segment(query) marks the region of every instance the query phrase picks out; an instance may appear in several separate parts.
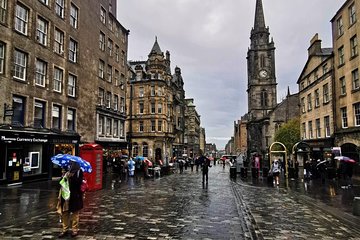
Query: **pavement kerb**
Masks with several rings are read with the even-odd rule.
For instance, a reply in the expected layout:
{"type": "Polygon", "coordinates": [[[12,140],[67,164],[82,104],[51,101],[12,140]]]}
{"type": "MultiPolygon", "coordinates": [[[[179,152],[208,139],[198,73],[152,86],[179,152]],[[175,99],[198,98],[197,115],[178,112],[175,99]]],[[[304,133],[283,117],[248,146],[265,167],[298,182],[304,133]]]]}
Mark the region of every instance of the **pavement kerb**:
{"type": "MultiPolygon", "coordinates": [[[[339,210],[333,207],[320,202],[316,200],[315,203],[313,198],[306,196],[290,189],[280,188],[280,190],[284,193],[289,193],[289,192],[305,202],[315,208],[318,208],[325,212],[342,221],[349,225],[349,228],[351,228],[351,230],[356,232],[360,234],[359,226],[360,224],[360,217],[354,216],[348,213],[339,210]]],[[[239,186],[245,186],[251,188],[263,188],[266,186],[254,186],[242,181],[241,183],[237,182],[232,182],[235,184],[239,186]]],[[[251,213],[249,209],[247,210],[251,213]]]]}

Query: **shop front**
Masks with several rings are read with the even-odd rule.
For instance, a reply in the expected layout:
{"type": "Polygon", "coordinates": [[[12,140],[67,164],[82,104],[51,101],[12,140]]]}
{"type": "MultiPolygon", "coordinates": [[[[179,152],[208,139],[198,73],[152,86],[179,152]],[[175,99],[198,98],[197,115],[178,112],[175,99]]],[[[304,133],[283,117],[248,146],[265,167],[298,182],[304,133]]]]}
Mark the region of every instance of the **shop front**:
{"type": "MultiPolygon", "coordinates": [[[[28,128],[16,129],[9,127],[6,129],[0,129],[0,184],[20,184],[24,182],[51,178],[53,165],[50,159],[53,156],[57,142],[62,144],[63,140],[62,136],[49,130],[28,128]]],[[[76,136],[76,140],[72,135],[72,141],[79,142],[79,136],[76,136]]]]}
{"type": "Polygon", "coordinates": [[[129,156],[128,146],[128,142],[111,142],[101,141],[97,141],[95,142],[103,147],[103,166],[102,168],[104,173],[108,172],[112,166],[113,160],[116,159],[120,158],[125,155],[129,156]]]}

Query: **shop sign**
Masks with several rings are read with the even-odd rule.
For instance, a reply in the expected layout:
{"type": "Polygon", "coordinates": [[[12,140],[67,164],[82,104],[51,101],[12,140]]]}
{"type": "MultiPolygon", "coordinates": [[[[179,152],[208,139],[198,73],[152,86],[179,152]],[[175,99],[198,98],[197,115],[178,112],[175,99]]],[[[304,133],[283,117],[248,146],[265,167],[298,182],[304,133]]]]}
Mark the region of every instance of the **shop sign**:
{"type": "Polygon", "coordinates": [[[11,137],[1,136],[0,140],[6,142],[23,142],[40,143],[47,143],[48,141],[48,139],[36,138],[31,138],[15,137],[11,137]]]}

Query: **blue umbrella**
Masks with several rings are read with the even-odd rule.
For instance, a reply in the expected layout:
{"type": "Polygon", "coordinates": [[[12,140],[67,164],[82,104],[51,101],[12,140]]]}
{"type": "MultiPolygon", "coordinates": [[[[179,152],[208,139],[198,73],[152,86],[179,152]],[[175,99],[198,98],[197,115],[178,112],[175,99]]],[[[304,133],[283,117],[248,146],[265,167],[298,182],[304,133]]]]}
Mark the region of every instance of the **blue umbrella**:
{"type": "Polygon", "coordinates": [[[90,173],[92,172],[92,168],[89,162],[77,156],[75,156],[68,154],[58,154],[58,155],[51,157],[52,162],[57,165],[63,168],[68,168],[70,165],[70,161],[73,161],[79,163],[80,167],[82,170],[82,171],[90,173]]]}
{"type": "Polygon", "coordinates": [[[133,159],[135,160],[139,160],[142,161],[146,158],[142,156],[137,156],[133,159]]]}

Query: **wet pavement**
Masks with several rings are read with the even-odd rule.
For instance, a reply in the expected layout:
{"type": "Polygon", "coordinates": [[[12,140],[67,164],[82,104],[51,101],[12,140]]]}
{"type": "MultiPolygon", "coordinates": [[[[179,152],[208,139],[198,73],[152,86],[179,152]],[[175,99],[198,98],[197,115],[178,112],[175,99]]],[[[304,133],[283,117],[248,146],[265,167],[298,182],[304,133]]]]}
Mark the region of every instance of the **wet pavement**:
{"type": "MultiPolygon", "coordinates": [[[[218,165],[211,168],[209,174],[209,184],[201,184],[201,172],[191,172],[189,169],[182,174],[176,173],[165,177],[146,179],[139,177],[119,179],[117,175],[109,175],[105,180],[103,190],[86,193],[85,206],[81,213],[79,239],[360,239],[360,232],[357,227],[360,222],[360,218],[351,214],[350,197],[359,193],[356,186],[347,192],[339,186],[330,187],[332,182],[325,187],[315,181],[308,182],[305,189],[305,183],[294,181],[284,182],[278,187],[269,186],[265,180],[248,178],[243,180],[238,177],[235,181],[229,179],[229,168],[224,169],[218,165]]],[[[56,239],[62,227],[55,209],[58,186],[56,180],[26,184],[16,187],[0,186],[0,239],[56,239]]]]}

